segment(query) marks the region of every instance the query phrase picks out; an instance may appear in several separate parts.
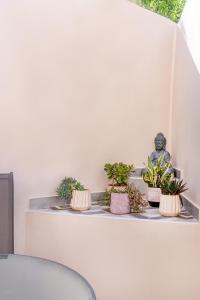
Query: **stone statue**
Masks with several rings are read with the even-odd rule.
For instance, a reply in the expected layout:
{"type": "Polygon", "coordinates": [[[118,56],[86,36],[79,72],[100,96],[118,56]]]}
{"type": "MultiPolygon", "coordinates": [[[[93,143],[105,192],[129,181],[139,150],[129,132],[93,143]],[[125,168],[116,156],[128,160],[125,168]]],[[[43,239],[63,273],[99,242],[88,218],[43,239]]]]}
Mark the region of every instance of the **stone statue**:
{"type": "MultiPolygon", "coordinates": [[[[152,152],[150,158],[153,164],[155,165],[158,159],[162,156],[163,158],[163,164],[165,164],[169,162],[171,158],[170,154],[167,150],[166,152],[166,141],[167,143],[165,136],[164,137],[163,133],[158,133],[156,136],[154,141],[155,145],[155,151],[152,152]]],[[[171,164],[168,170],[168,173],[173,173],[174,175],[174,169],[171,164]]]]}

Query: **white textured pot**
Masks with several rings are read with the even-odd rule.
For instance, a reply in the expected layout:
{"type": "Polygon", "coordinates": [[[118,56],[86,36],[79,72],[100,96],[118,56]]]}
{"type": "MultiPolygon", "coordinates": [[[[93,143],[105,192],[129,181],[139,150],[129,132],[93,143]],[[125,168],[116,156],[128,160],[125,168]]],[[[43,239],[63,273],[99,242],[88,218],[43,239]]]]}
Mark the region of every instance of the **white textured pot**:
{"type": "Polygon", "coordinates": [[[161,189],[159,188],[154,188],[148,187],[147,195],[147,199],[151,206],[153,206],[158,207],[160,202],[161,193],[161,189]]]}
{"type": "Polygon", "coordinates": [[[89,190],[86,190],[82,191],[74,190],[72,194],[72,197],[70,205],[72,209],[80,211],[82,211],[90,209],[91,205],[91,195],[89,190]]]}
{"type": "Polygon", "coordinates": [[[181,205],[180,196],[178,195],[161,195],[160,202],[159,211],[161,215],[166,216],[170,216],[172,217],[177,216],[180,214],[181,210],[181,205]]]}

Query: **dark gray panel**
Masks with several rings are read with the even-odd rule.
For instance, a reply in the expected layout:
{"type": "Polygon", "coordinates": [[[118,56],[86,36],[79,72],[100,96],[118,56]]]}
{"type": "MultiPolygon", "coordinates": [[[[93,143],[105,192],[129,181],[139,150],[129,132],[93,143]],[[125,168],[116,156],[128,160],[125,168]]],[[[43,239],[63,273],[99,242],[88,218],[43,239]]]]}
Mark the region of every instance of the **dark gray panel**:
{"type": "Polygon", "coordinates": [[[13,174],[11,173],[9,174],[0,174],[0,253],[13,253],[14,248],[13,245],[13,174]]]}

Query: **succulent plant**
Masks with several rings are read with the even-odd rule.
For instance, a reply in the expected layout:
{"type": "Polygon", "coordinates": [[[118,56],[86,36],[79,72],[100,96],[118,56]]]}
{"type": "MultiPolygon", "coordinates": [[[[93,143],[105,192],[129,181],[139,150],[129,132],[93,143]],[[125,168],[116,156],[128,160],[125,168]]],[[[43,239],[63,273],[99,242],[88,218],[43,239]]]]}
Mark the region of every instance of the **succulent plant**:
{"type": "Polygon", "coordinates": [[[146,207],[148,204],[148,202],[143,199],[144,195],[137,189],[133,183],[129,185],[128,184],[127,191],[129,197],[130,207],[132,213],[139,213],[143,212],[145,206],[146,207]]]}
{"type": "Polygon", "coordinates": [[[62,181],[58,187],[56,191],[59,197],[63,199],[67,200],[71,199],[73,190],[78,190],[82,191],[85,190],[84,186],[79,182],[75,179],[71,177],[66,178],[66,176],[62,181]]]}
{"type": "Polygon", "coordinates": [[[168,173],[168,170],[170,166],[170,160],[168,163],[164,164],[163,163],[163,157],[160,157],[157,161],[155,165],[152,162],[149,156],[148,158],[148,162],[146,171],[143,175],[143,181],[147,183],[149,187],[158,188],[160,188],[162,183],[167,182],[168,182],[173,179],[173,174],[168,173]]]}
{"type": "Polygon", "coordinates": [[[106,163],[104,167],[105,172],[106,171],[108,179],[111,180],[113,186],[118,185],[118,186],[127,185],[128,183],[128,177],[130,173],[134,171],[134,166],[132,165],[128,165],[121,162],[117,163],[111,164],[110,163],[106,163]]]}
{"type": "Polygon", "coordinates": [[[175,179],[173,180],[172,180],[168,182],[163,182],[161,186],[161,190],[163,195],[178,195],[182,193],[187,190],[189,189],[187,188],[186,187],[186,183],[183,183],[183,180],[179,180],[175,179]]]}
{"type": "Polygon", "coordinates": [[[144,208],[148,205],[148,202],[144,200],[143,196],[144,196],[135,186],[133,183],[129,185],[122,191],[118,190],[113,187],[111,190],[106,192],[102,200],[102,204],[106,206],[110,206],[111,202],[111,193],[127,193],[129,198],[130,208],[132,213],[138,213],[143,212],[144,208]]]}

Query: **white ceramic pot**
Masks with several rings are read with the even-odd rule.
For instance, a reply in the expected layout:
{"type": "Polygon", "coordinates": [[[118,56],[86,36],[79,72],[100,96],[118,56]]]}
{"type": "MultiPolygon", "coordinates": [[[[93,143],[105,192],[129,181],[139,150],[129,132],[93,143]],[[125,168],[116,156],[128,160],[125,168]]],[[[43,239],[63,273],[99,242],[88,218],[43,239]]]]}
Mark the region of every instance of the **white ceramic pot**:
{"type": "Polygon", "coordinates": [[[127,193],[111,193],[111,199],[110,212],[114,214],[129,214],[130,212],[130,207],[129,198],[127,193]]]}
{"type": "Polygon", "coordinates": [[[72,197],[70,205],[72,209],[80,211],[82,211],[90,209],[91,205],[91,195],[89,190],[86,190],[82,191],[74,190],[72,194],[72,197]]]}
{"type": "Polygon", "coordinates": [[[166,216],[171,217],[177,216],[180,214],[181,210],[181,205],[180,196],[178,195],[161,195],[160,202],[159,211],[162,216],[166,216]]]}
{"type": "Polygon", "coordinates": [[[159,188],[154,188],[148,187],[147,194],[147,199],[151,206],[153,206],[158,207],[160,202],[161,193],[161,189],[159,188]]]}

